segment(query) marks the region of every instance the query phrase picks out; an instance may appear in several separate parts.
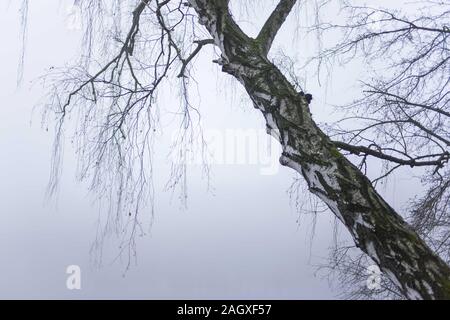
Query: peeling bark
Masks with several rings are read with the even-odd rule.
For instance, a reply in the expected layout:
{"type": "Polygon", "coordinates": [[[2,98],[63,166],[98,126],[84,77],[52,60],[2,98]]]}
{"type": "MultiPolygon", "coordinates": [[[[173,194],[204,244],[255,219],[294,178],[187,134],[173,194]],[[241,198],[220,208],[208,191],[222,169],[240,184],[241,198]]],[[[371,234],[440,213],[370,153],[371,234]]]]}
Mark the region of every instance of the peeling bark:
{"type": "Polygon", "coordinates": [[[380,195],[376,191],[366,176],[339,152],[328,136],[324,134],[313,120],[305,97],[299,94],[275,65],[267,59],[267,54],[274,37],[295,1],[280,1],[286,5],[287,13],[280,15],[271,29],[269,19],[263,36],[253,39],[247,36],[234,21],[228,10],[228,0],[188,0],[199,16],[200,23],[205,26],[222,52],[220,63],[224,72],[233,76],[244,86],[254,105],[265,116],[268,132],[280,141],[283,151],[280,162],[302,174],[309,186],[310,191],[323,200],[348,229],[358,247],[370,256],[409,299],[450,299],[450,269],[425,243],[380,195]],[[261,39],[267,40],[261,45],[261,39]]]}

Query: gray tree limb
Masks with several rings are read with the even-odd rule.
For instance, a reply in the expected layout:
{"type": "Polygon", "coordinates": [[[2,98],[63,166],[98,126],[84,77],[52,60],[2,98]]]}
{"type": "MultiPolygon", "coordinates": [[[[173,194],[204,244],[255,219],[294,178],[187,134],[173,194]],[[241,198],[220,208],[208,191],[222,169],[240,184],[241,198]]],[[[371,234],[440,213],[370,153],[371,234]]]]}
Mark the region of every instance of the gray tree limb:
{"type": "Polygon", "coordinates": [[[290,13],[295,4],[296,4],[297,0],[280,0],[280,1],[276,8],[265,23],[260,32],[256,40],[260,43],[262,52],[267,55],[278,32],[281,27],[290,13]]]}

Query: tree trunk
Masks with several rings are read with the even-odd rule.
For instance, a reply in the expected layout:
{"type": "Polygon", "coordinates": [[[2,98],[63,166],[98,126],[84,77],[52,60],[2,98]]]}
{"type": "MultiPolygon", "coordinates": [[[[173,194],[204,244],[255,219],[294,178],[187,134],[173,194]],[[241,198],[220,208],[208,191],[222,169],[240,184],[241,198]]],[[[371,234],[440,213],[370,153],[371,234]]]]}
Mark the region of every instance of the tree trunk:
{"type": "MultiPolygon", "coordinates": [[[[331,210],[349,230],[357,246],[371,257],[380,267],[384,274],[394,282],[405,296],[411,299],[450,299],[450,268],[439,258],[395,211],[376,191],[367,177],[339,152],[328,136],[323,132],[312,119],[308,103],[303,95],[299,94],[275,65],[268,60],[267,53],[274,36],[287,16],[275,10],[263,29],[262,35],[256,39],[248,37],[234,21],[228,9],[228,0],[189,0],[199,16],[200,23],[205,26],[222,52],[222,56],[218,63],[222,65],[223,71],[235,77],[245,88],[257,109],[261,111],[265,118],[268,132],[280,141],[283,151],[280,162],[302,174],[308,184],[310,191],[324,201],[331,210]],[[273,19],[277,13],[280,19],[273,19]]],[[[279,7],[283,5],[288,7],[296,3],[292,0],[281,0],[279,7]]]]}

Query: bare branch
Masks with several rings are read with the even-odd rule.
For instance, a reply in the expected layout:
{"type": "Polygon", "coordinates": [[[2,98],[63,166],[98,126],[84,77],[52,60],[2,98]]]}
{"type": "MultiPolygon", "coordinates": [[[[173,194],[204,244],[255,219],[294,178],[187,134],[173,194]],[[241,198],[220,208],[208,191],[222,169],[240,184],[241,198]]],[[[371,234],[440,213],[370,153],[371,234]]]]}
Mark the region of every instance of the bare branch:
{"type": "Polygon", "coordinates": [[[182,59],[182,68],[178,76],[179,77],[185,77],[185,72],[186,68],[191,61],[191,60],[195,58],[196,55],[200,52],[203,47],[204,46],[210,44],[214,44],[214,40],[212,39],[207,39],[205,40],[201,40],[193,41],[198,45],[188,58],[184,59],[182,59]]]}
{"type": "Polygon", "coordinates": [[[449,161],[450,157],[450,153],[446,152],[442,153],[443,154],[428,155],[420,157],[408,159],[403,159],[389,155],[377,150],[372,149],[369,147],[361,146],[357,146],[342,142],[338,141],[332,141],[338,148],[348,151],[352,154],[357,155],[369,155],[383,160],[387,160],[404,166],[404,165],[412,167],[429,166],[435,166],[441,168],[449,161]],[[420,161],[421,158],[434,158],[432,157],[439,158],[436,160],[424,161],[420,161]]]}

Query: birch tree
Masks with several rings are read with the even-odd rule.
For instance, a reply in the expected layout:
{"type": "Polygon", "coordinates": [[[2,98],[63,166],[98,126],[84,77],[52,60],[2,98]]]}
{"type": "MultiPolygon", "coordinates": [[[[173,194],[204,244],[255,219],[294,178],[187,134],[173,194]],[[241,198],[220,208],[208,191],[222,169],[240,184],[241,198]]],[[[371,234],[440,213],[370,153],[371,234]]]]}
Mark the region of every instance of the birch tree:
{"type": "MultiPolygon", "coordinates": [[[[384,171],[373,182],[385,182],[398,169],[406,166],[419,175],[426,190],[423,196],[417,196],[409,204],[407,218],[414,230],[449,264],[449,257],[448,163],[448,139],[449,135],[448,118],[449,98],[448,29],[447,24],[450,14],[449,4],[444,2],[424,1],[404,4],[392,3],[389,7],[358,5],[353,1],[342,1],[340,8],[343,19],[328,19],[315,24],[311,29],[319,33],[321,38],[331,38],[327,34],[333,34],[336,39],[324,45],[323,50],[310,60],[323,65],[339,64],[347,68],[356,60],[363,61],[367,75],[361,79],[361,95],[351,104],[338,106],[340,110],[345,110],[345,115],[326,132],[333,138],[335,144],[347,155],[352,157],[359,168],[366,172],[368,158],[375,158],[384,162],[384,171]]],[[[337,270],[342,283],[354,284],[364,276],[364,265],[368,263],[366,257],[356,253],[349,245],[335,249],[332,255],[331,269],[337,270]]],[[[357,285],[355,290],[351,290],[351,297],[366,297],[379,296],[398,297],[400,293],[389,279],[384,279],[381,290],[374,292],[357,285]]]]}
{"type": "MultiPolygon", "coordinates": [[[[323,201],[348,230],[356,246],[371,258],[402,294],[411,299],[450,299],[450,268],[403,218],[383,199],[367,176],[342,153],[347,152],[358,155],[373,156],[402,165],[431,167],[441,170],[448,160],[448,142],[441,132],[426,128],[411,117],[405,122],[445,145],[443,152],[426,156],[392,155],[379,143],[380,148],[373,148],[343,140],[338,141],[314,121],[310,111],[311,96],[298,90],[280,69],[268,56],[275,38],[289,15],[301,1],[293,0],[279,0],[256,38],[251,37],[244,32],[234,18],[230,8],[230,0],[164,0],[116,1],[76,0],[76,4],[83,15],[85,23],[85,51],[79,65],[73,68],[54,71],[49,77],[52,84],[46,111],[55,119],[57,136],[54,149],[53,177],[57,177],[60,168],[61,144],[65,123],[75,113],[80,120],[76,126],[81,138],[78,144],[83,161],[81,176],[91,178],[92,187],[118,197],[117,211],[124,210],[124,206],[133,206],[132,215],[136,222],[151,172],[146,159],[157,117],[157,90],[168,78],[176,79],[180,86],[183,98],[181,103],[182,121],[180,126],[183,132],[177,144],[181,161],[185,155],[183,147],[191,141],[198,111],[190,102],[189,93],[192,65],[200,51],[209,46],[213,47],[217,56],[213,63],[243,86],[254,107],[265,119],[267,132],[280,142],[282,149],[279,162],[302,175],[311,193],[323,201]],[[104,61],[94,60],[95,49],[103,52],[104,61]],[[99,36],[102,47],[98,47],[99,36]]],[[[173,184],[179,183],[184,168],[175,166],[173,170],[173,184]]],[[[392,99],[406,103],[413,103],[392,93],[392,99]]],[[[56,188],[57,178],[50,182],[50,191],[56,188]]],[[[372,97],[376,97],[380,88],[373,88],[372,97]]],[[[140,227],[137,221],[133,226],[132,234],[140,227]]],[[[443,26],[444,34],[448,34],[448,28],[443,26]]]]}

